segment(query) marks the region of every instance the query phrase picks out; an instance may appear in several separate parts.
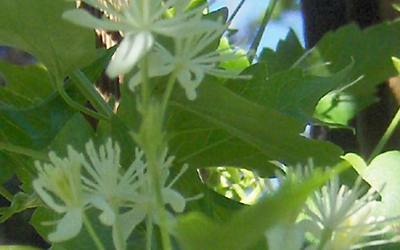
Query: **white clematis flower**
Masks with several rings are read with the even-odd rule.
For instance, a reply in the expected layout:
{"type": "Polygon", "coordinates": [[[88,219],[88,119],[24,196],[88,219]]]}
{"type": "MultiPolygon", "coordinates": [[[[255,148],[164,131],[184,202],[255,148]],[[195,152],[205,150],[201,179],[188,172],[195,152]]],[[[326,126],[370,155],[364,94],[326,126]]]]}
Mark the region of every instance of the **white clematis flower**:
{"type": "Polygon", "coordinates": [[[221,26],[217,22],[201,19],[203,9],[205,9],[206,5],[201,6],[185,12],[184,9],[190,2],[189,0],[170,0],[166,1],[158,0],[105,0],[101,1],[95,0],[81,0],[85,3],[103,11],[112,16],[113,20],[107,19],[98,19],[82,9],[72,10],[67,11],[62,15],[66,19],[81,26],[112,31],[119,31],[123,33],[125,37],[120,46],[114,55],[106,71],[109,76],[113,78],[128,72],[135,66],[139,59],[151,49],[153,45],[155,35],[160,35],[168,37],[178,37],[187,36],[210,27],[221,26]],[[173,16],[166,17],[166,13],[172,8],[176,10],[173,16]]]}
{"type": "MultiPolygon", "coordinates": [[[[171,73],[175,73],[178,81],[181,86],[185,91],[186,95],[189,100],[194,100],[197,96],[196,90],[206,75],[224,78],[233,78],[248,79],[252,77],[248,76],[239,76],[239,72],[232,70],[227,70],[219,66],[221,63],[245,57],[245,55],[232,53],[231,48],[220,50],[216,48],[210,51],[209,47],[213,46],[223,34],[225,27],[212,27],[207,30],[197,33],[187,37],[177,38],[174,40],[175,46],[174,53],[172,53],[157,43],[155,49],[149,56],[149,64],[153,66],[148,69],[148,73],[150,77],[154,77],[166,75],[171,73]]],[[[129,81],[129,87],[133,90],[141,81],[139,72],[129,81]]]]}
{"type": "MultiPolygon", "coordinates": [[[[390,225],[382,228],[378,227],[386,222],[384,218],[375,214],[380,204],[376,199],[378,195],[375,190],[371,189],[359,199],[363,191],[360,187],[361,179],[357,181],[352,190],[343,185],[339,187],[339,181],[336,177],[320,190],[315,192],[310,201],[306,206],[304,210],[305,214],[309,216],[308,230],[317,238],[320,239],[318,249],[329,250],[343,250],[356,249],[368,246],[385,244],[394,241],[398,241],[398,238],[383,240],[369,239],[369,237],[382,235],[394,229],[390,225]]],[[[317,249],[315,245],[306,249],[317,249]]]]}
{"type": "Polygon", "coordinates": [[[48,239],[52,242],[58,242],[67,240],[74,237],[80,232],[82,225],[82,216],[86,205],[88,204],[89,200],[87,196],[83,191],[81,180],[81,175],[80,170],[81,166],[80,162],[83,158],[83,156],[75,151],[72,147],[68,147],[68,158],[58,158],[54,152],[49,153],[50,163],[46,163],[42,165],[38,162],[35,163],[38,173],[38,178],[33,181],[33,187],[45,204],[56,212],[61,214],[65,214],[63,218],[57,222],[56,231],[48,235],[48,239]]]}
{"type": "MultiPolygon", "coordinates": [[[[181,213],[185,208],[187,201],[192,199],[187,199],[171,187],[187,169],[187,164],[183,167],[181,172],[167,185],[167,181],[174,157],[167,157],[166,151],[157,165],[158,168],[161,186],[156,188],[153,183],[146,163],[142,158],[144,154],[137,148],[135,152],[135,159],[128,168],[123,168],[120,164],[120,147],[110,139],[96,150],[92,141],[87,142],[85,155],[76,152],[72,147],[68,146],[68,157],[59,159],[53,151],[49,154],[50,162],[42,165],[38,162],[35,163],[38,171],[38,178],[33,181],[34,189],[48,207],[58,213],[65,214],[61,220],[57,221],[56,230],[47,237],[52,242],[58,242],[70,239],[78,235],[82,227],[85,208],[94,207],[102,211],[98,219],[105,225],[112,226],[112,235],[115,247],[119,250],[126,249],[126,241],[136,226],[147,218],[154,223],[159,222],[156,198],[154,189],[160,188],[164,201],[164,205],[168,205],[174,213],[181,213]]],[[[173,220],[173,215],[168,212],[168,219],[173,220]]]]}
{"type": "MultiPolygon", "coordinates": [[[[131,204],[131,210],[128,211],[120,215],[118,219],[118,225],[121,230],[124,239],[126,239],[135,227],[141,222],[148,218],[157,224],[159,222],[156,198],[154,190],[154,186],[151,179],[151,174],[147,168],[137,168],[132,166],[138,166],[145,163],[139,158],[143,155],[141,153],[130,168],[136,169],[136,176],[134,181],[137,185],[136,189],[131,189],[128,197],[131,204]]],[[[163,197],[164,204],[170,206],[174,212],[179,213],[183,212],[187,203],[186,202],[194,198],[185,198],[178,192],[172,188],[173,185],[186,170],[189,167],[185,164],[176,177],[167,185],[167,180],[169,176],[169,170],[172,164],[174,157],[170,157],[166,158],[166,153],[163,162],[159,163],[158,168],[159,166],[161,185],[161,193],[163,197]]],[[[167,213],[170,220],[174,219],[171,213],[167,213]]]]}

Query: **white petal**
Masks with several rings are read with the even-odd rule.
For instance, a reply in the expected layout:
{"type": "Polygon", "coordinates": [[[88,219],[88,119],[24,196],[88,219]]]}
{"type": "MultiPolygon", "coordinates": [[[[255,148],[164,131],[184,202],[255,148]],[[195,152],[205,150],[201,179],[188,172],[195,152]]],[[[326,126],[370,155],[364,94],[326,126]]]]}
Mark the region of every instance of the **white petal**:
{"type": "Polygon", "coordinates": [[[114,224],[116,219],[115,217],[116,217],[115,211],[113,210],[103,197],[99,196],[92,196],[90,199],[91,204],[103,212],[99,215],[99,217],[100,221],[104,224],[110,226],[114,224]]]}
{"type": "Polygon", "coordinates": [[[35,190],[41,198],[46,204],[49,207],[58,213],[64,213],[67,209],[65,205],[61,205],[57,203],[49,193],[48,191],[44,189],[43,182],[41,179],[37,179],[33,181],[33,186],[35,190]]]}
{"type": "Polygon", "coordinates": [[[165,204],[170,204],[170,205],[175,212],[183,212],[184,208],[185,210],[186,201],[184,197],[176,191],[172,189],[163,188],[162,192],[165,204]]]}
{"type": "Polygon", "coordinates": [[[117,227],[119,231],[120,236],[125,240],[127,240],[129,236],[136,226],[145,219],[146,215],[148,211],[147,211],[145,206],[133,206],[131,210],[130,211],[120,215],[117,218],[117,227]]]}
{"type": "Polygon", "coordinates": [[[115,53],[107,68],[106,72],[110,78],[114,78],[118,76],[129,72],[133,68],[143,55],[147,53],[151,48],[154,42],[154,38],[150,32],[142,32],[138,33],[127,33],[126,36],[121,43],[115,53]]]}
{"type": "Polygon", "coordinates": [[[80,208],[75,208],[66,213],[64,217],[58,222],[56,227],[56,231],[48,235],[48,237],[49,241],[54,242],[59,242],[67,240],[72,238],[79,234],[80,231],[82,226],[82,212],[80,208]]]}
{"type": "Polygon", "coordinates": [[[187,97],[190,100],[195,100],[197,96],[196,89],[200,84],[204,77],[204,73],[200,69],[192,70],[194,74],[187,69],[183,70],[177,74],[177,77],[180,84],[184,89],[187,97]]]}

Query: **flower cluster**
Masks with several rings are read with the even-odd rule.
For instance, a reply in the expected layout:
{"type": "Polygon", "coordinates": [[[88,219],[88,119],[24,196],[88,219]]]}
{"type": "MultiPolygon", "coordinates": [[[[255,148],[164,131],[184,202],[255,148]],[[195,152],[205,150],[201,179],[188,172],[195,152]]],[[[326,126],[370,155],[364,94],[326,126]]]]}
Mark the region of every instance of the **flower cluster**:
{"type": "MultiPolygon", "coordinates": [[[[176,75],[178,81],[185,91],[188,99],[192,100],[196,98],[196,90],[206,74],[218,77],[229,78],[237,77],[238,72],[231,72],[222,68],[219,63],[243,57],[245,55],[234,54],[230,49],[218,50],[216,45],[228,26],[220,21],[203,17],[203,12],[207,5],[203,4],[199,6],[190,6],[192,0],[170,0],[166,1],[158,0],[82,0],[87,4],[99,9],[112,16],[112,21],[110,18],[98,19],[82,9],[71,10],[64,12],[64,18],[79,25],[96,29],[119,31],[123,34],[124,38],[115,53],[106,71],[109,76],[113,78],[130,72],[145,54],[150,58],[149,66],[151,64],[149,75],[152,77],[172,74],[176,75]],[[216,47],[211,51],[206,51],[207,47],[216,47]],[[162,43],[173,43],[166,46],[162,43]]],[[[130,81],[130,87],[132,88],[142,82],[140,73],[130,81]]]]}
{"type": "MultiPolygon", "coordinates": [[[[269,249],[315,250],[319,249],[326,250],[344,250],[357,249],[369,246],[387,244],[387,243],[399,241],[400,239],[396,236],[390,239],[381,239],[384,234],[394,230],[393,226],[384,217],[379,215],[379,207],[383,204],[377,200],[379,194],[372,188],[365,192],[361,185],[361,180],[359,178],[352,189],[340,184],[337,176],[329,181],[329,183],[313,193],[306,203],[297,221],[294,225],[277,225],[266,232],[266,236],[268,240],[269,249]],[[310,241],[306,248],[304,248],[306,240],[310,241]]],[[[292,172],[288,175],[297,175],[292,172]]]]}
{"type": "MultiPolygon", "coordinates": [[[[148,218],[155,223],[159,223],[154,192],[147,164],[142,160],[143,154],[140,150],[136,149],[135,159],[129,167],[125,169],[120,164],[120,147],[109,139],[106,144],[101,146],[97,152],[92,141],[86,143],[86,154],[84,155],[75,151],[72,147],[68,147],[68,157],[60,158],[53,152],[49,153],[50,163],[35,163],[38,171],[38,178],[34,180],[33,185],[35,190],[47,206],[56,212],[64,215],[57,223],[55,231],[48,236],[49,240],[53,242],[65,241],[76,236],[81,230],[85,211],[91,207],[100,210],[99,220],[105,225],[112,227],[113,239],[116,249],[126,249],[126,241],[131,233],[138,224],[148,218]]],[[[174,157],[168,157],[165,151],[164,160],[159,167],[161,175],[162,193],[164,204],[170,206],[175,213],[183,212],[187,199],[171,187],[187,168],[186,164],[180,173],[168,184],[169,171],[174,157]]],[[[168,213],[169,219],[173,219],[172,213],[168,213]]]]}

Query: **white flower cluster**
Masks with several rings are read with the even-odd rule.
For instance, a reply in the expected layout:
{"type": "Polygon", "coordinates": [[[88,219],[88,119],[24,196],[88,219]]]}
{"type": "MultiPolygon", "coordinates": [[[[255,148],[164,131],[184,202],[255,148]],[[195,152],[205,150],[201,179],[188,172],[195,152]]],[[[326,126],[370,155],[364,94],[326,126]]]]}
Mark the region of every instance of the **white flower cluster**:
{"type": "MultiPolygon", "coordinates": [[[[147,165],[142,159],[143,154],[140,150],[136,149],[135,159],[128,168],[122,168],[120,164],[120,147],[109,139],[105,145],[100,147],[98,151],[95,150],[94,145],[91,141],[86,144],[86,155],[76,152],[72,147],[68,146],[68,157],[60,158],[53,152],[49,153],[50,163],[35,163],[38,171],[38,178],[34,180],[33,187],[46,205],[57,213],[65,214],[57,223],[55,231],[47,236],[51,242],[64,241],[75,237],[81,230],[85,210],[92,207],[101,211],[99,219],[103,224],[112,227],[112,236],[116,249],[126,249],[126,241],[136,226],[147,218],[151,219],[154,223],[158,223],[158,216],[156,206],[156,200],[147,165]]],[[[173,157],[167,157],[165,152],[164,160],[159,167],[162,187],[162,194],[165,205],[169,205],[175,213],[183,212],[187,200],[171,187],[187,168],[186,164],[181,171],[168,185],[166,181],[169,176],[169,169],[172,165],[173,157]]],[[[168,213],[168,218],[173,219],[172,214],[168,213]]]]}
{"type": "MultiPolygon", "coordinates": [[[[372,188],[365,193],[363,188],[361,188],[361,179],[358,179],[352,190],[344,185],[340,185],[338,176],[320,189],[314,192],[306,203],[295,224],[289,225],[278,225],[267,231],[266,236],[268,243],[269,249],[274,250],[283,249],[298,250],[302,249],[309,250],[344,250],[357,249],[369,246],[386,244],[399,241],[400,237],[396,236],[389,239],[384,239],[383,235],[394,230],[388,219],[378,215],[379,207],[382,203],[377,201],[378,193],[372,188]],[[306,240],[309,241],[306,248],[306,240]]],[[[299,178],[299,171],[288,175],[298,175],[294,178],[299,178]]],[[[284,181],[281,175],[279,181],[284,181]]],[[[309,176],[311,170],[307,170],[309,176]]]]}
{"type": "MultiPolygon", "coordinates": [[[[149,58],[148,64],[151,65],[149,73],[151,77],[175,74],[179,83],[185,91],[188,99],[192,100],[196,98],[196,90],[206,74],[226,78],[237,78],[238,72],[226,70],[218,66],[222,62],[236,59],[245,56],[234,54],[228,50],[220,51],[215,49],[211,52],[204,50],[217,42],[227,28],[221,21],[203,17],[203,12],[207,5],[203,4],[199,6],[187,8],[192,0],[171,0],[165,1],[157,0],[84,0],[82,1],[113,16],[113,22],[109,19],[98,19],[82,9],[70,10],[64,13],[64,18],[79,25],[96,29],[119,31],[123,33],[124,38],[115,53],[106,71],[110,78],[129,73],[146,53],[149,58]],[[174,44],[168,44],[168,49],[159,41],[169,39],[174,44]],[[168,50],[173,47],[173,51],[168,50]]],[[[140,73],[130,81],[131,90],[141,82],[140,73]]]]}

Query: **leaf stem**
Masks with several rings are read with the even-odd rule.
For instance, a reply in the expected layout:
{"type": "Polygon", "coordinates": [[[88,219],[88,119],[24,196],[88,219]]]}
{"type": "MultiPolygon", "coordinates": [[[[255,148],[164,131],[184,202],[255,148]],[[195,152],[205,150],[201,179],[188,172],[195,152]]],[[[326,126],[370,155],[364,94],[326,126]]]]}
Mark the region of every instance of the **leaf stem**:
{"type": "Polygon", "coordinates": [[[100,240],[91,224],[89,220],[85,214],[83,214],[83,222],[88,232],[95,244],[98,250],[106,250],[100,240]]]}
{"type": "Polygon", "coordinates": [[[371,162],[372,159],[381,152],[384,147],[394,132],[396,128],[400,121],[400,108],[399,108],[395,115],[390,124],[386,130],[384,134],[371,154],[370,158],[369,158],[368,162],[371,162]]]}
{"type": "Polygon", "coordinates": [[[250,48],[249,53],[255,53],[249,55],[249,61],[251,62],[253,61],[256,54],[258,48],[260,44],[263,34],[270,19],[277,2],[277,0],[271,0],[268,5],[267,9],[265,12],[262,22],[255,38],[250,48]]]}
{"type": "Polygon", "coordinates": [[[247,0],[241,0],[233,12],[228,20],[228,23],[231,23],[236,16],[239,11],[243,5],[246,1],[247,0]]]}
{"type": "Polygon", "coordinates": [[[71,79],[75,81],[76,86],[81,92],[91,103],[99,113],[105,116],[109,119],[111,118],[114,113],[110,106],[106,103],[99,93],[94,89],[93,85],[82,71],[78,70],[77,70],[70,75],[71,79]]]}
{"type": "Polygon", "coordinates": [[[93,111],[83,106],[71,99],[67,93],[65,92],[63,84],[61,80],[57,79],[56,80],[56,85],[61,97],[62,97],[67,104],[73,108],[94,118],[101,120],[108,120],[110,119],[106,116],[103,116],[105,115],[93,111]]]}

